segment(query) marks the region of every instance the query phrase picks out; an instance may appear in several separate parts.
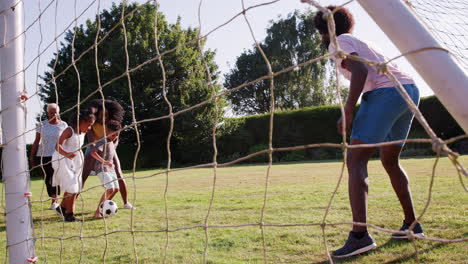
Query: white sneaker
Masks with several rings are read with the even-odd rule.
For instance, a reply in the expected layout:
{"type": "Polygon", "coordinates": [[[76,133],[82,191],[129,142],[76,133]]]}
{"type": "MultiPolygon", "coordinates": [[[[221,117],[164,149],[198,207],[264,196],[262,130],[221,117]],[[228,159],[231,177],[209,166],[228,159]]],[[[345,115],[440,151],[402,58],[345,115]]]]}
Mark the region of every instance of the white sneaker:
{"type": "Polygon", "coordinates": [[[127,202],[126,205],[125,203],[123,208],[126,209],[136,210],[136,206],[135,208],[131,203],[127,202]]]}
{"type": "Polygon", "coordinates": [[[59,207],[59,204],[57,203],[52,203],[50,207],[50,210],[57,210],[55,209],[59,207]]]}

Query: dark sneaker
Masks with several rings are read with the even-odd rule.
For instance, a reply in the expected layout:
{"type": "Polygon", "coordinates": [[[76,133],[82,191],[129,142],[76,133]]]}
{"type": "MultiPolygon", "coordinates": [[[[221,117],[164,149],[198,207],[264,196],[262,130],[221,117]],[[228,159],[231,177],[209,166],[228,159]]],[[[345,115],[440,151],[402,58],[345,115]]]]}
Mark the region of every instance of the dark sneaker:
{"type": "Polygon", "coordinates": [[[346,242],[343,247],[335,251],[333,251],[333,257],[340,258],[344,258],[360,254],[368,251],[371,250],[377,246],[375,242],[371,236],[367,233],[360,239],[359,239],[355,237],[350,233],[346,242]]]}
{"type": "Polygon", "coordinates": [[[64,216],[66,212],[66,211],[65,207],[59,206],[56,208],[55,209],[58,215],[64,216]]]}
{"type": "MultiPolygon", "coordinates": [[[[416,235],[424,237],[423,229],[420,223],[417,223],[414,227],[412,231],[413,231],[414,235],[416,235]]],[[[407,234],[399,233],[393,233],[392,236],[392,238],[397,239],[406,239],[408,238],[407,234]]],[[[400,227],[400,231],[405,232],[408,230],[411,224],[407,224],[404,220],[401,229],[400,227]]]]}
{"type": "Polygon", "coordinates": [[[67,222],[79,222],[81,221],[75,218],[73,213],[68,213],[66,214],[65,215],[64,220],[67,222]]]}

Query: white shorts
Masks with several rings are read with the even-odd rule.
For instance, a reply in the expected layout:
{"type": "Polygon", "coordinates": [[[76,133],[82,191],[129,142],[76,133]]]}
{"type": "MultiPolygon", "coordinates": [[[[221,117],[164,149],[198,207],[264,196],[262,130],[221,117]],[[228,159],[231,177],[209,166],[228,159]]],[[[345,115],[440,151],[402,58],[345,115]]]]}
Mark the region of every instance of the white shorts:
{"type": "Polygon", "coordinates": [[[113,171],[107,172],[101,171],[103,172],[99,172],[97,175],[101,182],[105,187],[107,189],[117,189],[119,188],[117,176],[115,172],[113,171]]]}

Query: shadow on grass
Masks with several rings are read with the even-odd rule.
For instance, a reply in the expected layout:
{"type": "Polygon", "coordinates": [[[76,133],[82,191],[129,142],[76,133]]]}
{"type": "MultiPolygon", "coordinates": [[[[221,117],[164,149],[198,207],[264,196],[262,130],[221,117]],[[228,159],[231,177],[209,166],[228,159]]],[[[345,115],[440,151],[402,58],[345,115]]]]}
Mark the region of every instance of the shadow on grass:
{"type": "MultiPolygon", "coordinates": [[[[405,245],[411,243],[411,242],[405,240],[389,239],[386,243],[380,246],[373,250],[354,256],[342,259],[338,258],[333,258],[334,263],[362,262],[361,258],[363,258],[371,253],[373,254],[385,251],[388,248],[392,248],[399,245],[405,245]]],[[[416,260],[416,252],[413,250],[411,254],[400,255],[396,258],[381,263],[392,264],[404,263],[411,259],[416,260]]],[[[418,255],[420,255],[445,246],[447,245],[443,243],[439,243],[432,246],[422,250],[418,249],[418,255]]],[[[330,263],[328,259],[324,261],[316,262],[313,264],[323,264],[330,263]]]]}
{"type": "MultiPolygon", "coordinates": [[[[63,217],[57,214],[50,216],[44,216],[43,218],[39,217],[34,217],[33,220],[34,222],[51,223],[63,222],[64,221],[63,217]]],[[[82,221],[88,222],[93,221],[102,220],[102,218],[94,218],[93,215],[94,211],[88,211],[90,212],[79,213],[75,213],[74,215],[77,220],[82,221]]],[[[2,230],[2,226],[0,226],[0,233],[2,230]]]]}
{"type": "MultiPolygon", "coordinates": [[[[417,260],[416,252],[414,250],[409,254],[401,255],[394,259],[386,261],[385,263],[387,264],[391,264],[404,263],[411,259],[417,260]]],[[[409,244],[410,242],[405,240],[401,240],[391,239],[384,244],[376,250],[373,252],[377,252],[385,250],[385,248],[390,247],[397,245],[409,244]]],[[[431,251],[440,248],[444,247],[448,244],[442,243],[438,243],[430,247],[423,249],[418,248],[418,255],[420,255],[431,251]]]]}

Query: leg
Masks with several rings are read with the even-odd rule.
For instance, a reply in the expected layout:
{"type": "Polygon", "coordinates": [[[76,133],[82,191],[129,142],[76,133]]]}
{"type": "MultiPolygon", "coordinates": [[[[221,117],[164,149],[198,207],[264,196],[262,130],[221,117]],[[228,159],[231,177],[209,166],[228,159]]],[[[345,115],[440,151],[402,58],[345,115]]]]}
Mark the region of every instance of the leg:
{"type": "Polygon", "coordinates": [[[405,223],[411,224],[415,219],[415,215],[412,200],[408,177],[406,173],[399,163],[399,157],[403,146],[395,145],[390,146],[385,146],[380,149],[381,159],[383,166],[388,174],[390,178],[392,186],[397,195],[403,209],[405,217],[405,223]]]}
{"type": "Polygon", "coordinates": [[[115,171],[118,179],[119,190],[121,194],[124,204],[128,204],[128,200],[127,187],[125,179],[123,177],[120,164],[120,161],[117,155],[117,153],[116,152],[113,161],[115,167],[115,171]]]}
{"type": "MultiPolygon", "coordinates": [[[[367,164],[375,149],[373,148],[357,148],[357,149],[348,149],[347,165],[349,177],[349,182],[348,186],[350,203],[354,222],[366,223],[367,219],[367,203],[368,195],[367,164]]],[[[352,231],[355,232],[367,232],[367,227],[363,226],[354,225],[352,231]]],[[[365,144],[364,142],[354,139],[351,140],[351,145],[361,144],[365,144]]]]}
{"type": "Polygon", "coordinates": [[[78,196],[78,194],[74,193],[68,193],[66,212],[69,213],[73,214],[74,212],[76,200],[78,196]]]}
{"type": "Polygon", "coordinates": [[[64,197],[62,201],[61,205],[67,212],[71,212],[72,208],[71,209],[72,202],[72,198],[73,194],[71,193],[65,192],[64,195],[64,197]]]}
{"type": "Polygon", "coordinates": [[[101,197],[97,207],[93,216],[96,218],[102,218],[102,217],[99,211],[99,207],[100,205],[103,201],[112,199],[118,191],[118,189],[114,188],[109,188],[111,189],[106,189],[106,190],[101,197]]]}
{"type": "Polygon", "coordinates": [[[47,192],[48,192],[48,196],[52,198],[51,205],[51,209],[55,209],[58,204],[56,206],[57,200],[57,195],[61,194],[60,193],[60,189],[59,186],[52,186],[52,180],[54,172],[51,162],[52,158],[50,157],[42,157],[42,163],[43,169],[45,173],[45,181],[47,192]]]}

